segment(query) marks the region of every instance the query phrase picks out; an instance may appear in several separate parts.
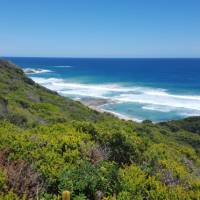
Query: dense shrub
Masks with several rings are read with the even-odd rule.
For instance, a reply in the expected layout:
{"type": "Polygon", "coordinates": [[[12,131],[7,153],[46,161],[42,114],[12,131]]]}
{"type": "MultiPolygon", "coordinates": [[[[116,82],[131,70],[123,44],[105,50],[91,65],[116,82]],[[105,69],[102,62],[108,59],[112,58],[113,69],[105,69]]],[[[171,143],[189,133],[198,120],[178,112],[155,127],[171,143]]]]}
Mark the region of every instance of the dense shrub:
{"type": "Polygon", "coordinates": [[[77,166],[71,169],[64,169],[60,176],[60,182],[59,187],[60,191],[66,190],[72,191],[73,194],[84,194],[89,198],[94,200],[95,196],[100,195],[103,197],[103,195],[108,195],[114,193],[117,189],[117,168],[115,164],[109,163],[99,163],[98,165],[94,165],[89,162],[85,161],[81,161],[77,166]]]}
{"type": "Polygon", "coordinates": [[[145,199],[154,200],[195,200],[200,199],[200,136],[199,117],[176,121],[154,124],[147,120],[142,123],[120,120],[110,114],[100,113],[84,106],[79,102],[72,101],[42,87],[26,77],[21,69],[8,62],[0,62],[0,90],[1,94],[0,101],[0,199],[5,200],[34,199],[55,200],[59,198],[63,190],[70,190],[73,200],[84,200],[89,199],[94,200],[131,200],[136,199],[141,200],[145,199]]]}
{"type": "Polygon", "coordinates": [[[3,189],[6,184],[6,175],[5,171],[1,168],[0,169],[0,191],[3,189]]]}
{"type": "Polygon", "coordinates": [[[127,135],[123,133],[115,132],[110,138],[108,142],[109,146],[111,150],[111,159],[115,160],[117,163],[121,164],[125,163],[140,162],[138,161],[142,159],[142,153],[144,146],[144,145],[140,138],[136,136],[133,133],[131,136],[127,137],[127,135]]]}

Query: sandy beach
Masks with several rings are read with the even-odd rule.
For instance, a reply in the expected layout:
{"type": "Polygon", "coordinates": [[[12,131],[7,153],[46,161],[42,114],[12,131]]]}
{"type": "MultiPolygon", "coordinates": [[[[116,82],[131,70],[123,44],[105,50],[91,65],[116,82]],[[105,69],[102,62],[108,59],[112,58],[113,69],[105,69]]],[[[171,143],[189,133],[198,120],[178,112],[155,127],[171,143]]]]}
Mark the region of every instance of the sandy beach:
{"type": "Polygon", "coordinates": [[[100,98],[93,98],[89,97],[87,98],[81,98],[79,101],[90,108],[97,111],[102,113],[106,112],[111,114],[121,119],[134,121],[137,122],[142,122],[142,120],[135,119],[128,117],[125,115],[117,113],[112,111],[106,110],[102,108],[103,105],[108,104],[115,103],[115,102],[108,99],[100,98]]]}

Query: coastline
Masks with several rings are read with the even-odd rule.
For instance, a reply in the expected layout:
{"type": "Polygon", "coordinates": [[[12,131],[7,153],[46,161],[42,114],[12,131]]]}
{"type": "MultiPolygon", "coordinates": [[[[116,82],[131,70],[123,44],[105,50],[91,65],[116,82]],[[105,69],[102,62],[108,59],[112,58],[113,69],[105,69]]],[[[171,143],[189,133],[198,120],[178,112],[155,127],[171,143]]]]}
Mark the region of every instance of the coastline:
{"type": "MultiPolygon", "coordinates": [[[[95,80],[102,74],[94,74],[93,71],[87,70],[86,79],[90,80],[89,76],[94,77],[94,80],[84,82],[80,77],[72,78],[76,74],[80,73],[83,78],[82,69],[74,65],[69,66],[67,60],[65,65],[59,67],[59,63],[55,66],[48,66],[48,63],[43,66],[37,65],[32,68],[27,68],[30,66],[25,65],[23,69],[25,74],[34,81],[39,84],[53,91],[55,91],[62,96],[67,97],[80,102],[89,107],[99,112],[107,112],[121,119],[141,122],[146,119],[150,120],[154,123],[158,123],[164,121],[183,119],[192,116],[200,116],[200,94],[194,92],[188,93],[174,92],[168,88],[160,85],[159,84],[151,86],[141,84],[125,84],[114,81],[108,83],[102,82],[100,78],[98,83],[95,80]],[[61,69],[66,67],[70,69],[65,70],[61,69]]],[[[114,66],[108,64],[111,68],[114,66]]]]}
{"type": "Polygon", "coordinates": [[[114,103],[114,102],[109,100],[109,99],[98,98],[86,97],[88,98],[84,98],[77,100],[80,102],[91,109],[101,113],[107,113],[111,114],[116,117],[123,120],[132,121],[140,123],[143,121],[138,119],[137,119],[129,117],[128,117],[125,115],[115,112],[107,110],[101,107],[104,105],[114,103]]]}

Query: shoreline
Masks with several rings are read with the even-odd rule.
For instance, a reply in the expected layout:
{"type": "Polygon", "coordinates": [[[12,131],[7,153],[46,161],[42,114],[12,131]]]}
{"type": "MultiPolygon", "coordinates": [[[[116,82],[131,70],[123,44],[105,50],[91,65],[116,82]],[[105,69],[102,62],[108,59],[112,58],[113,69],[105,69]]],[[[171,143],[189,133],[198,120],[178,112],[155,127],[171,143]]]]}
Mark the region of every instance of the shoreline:
{"type": "Polygon", "coordinates": [[[77,100],[80,102],[84,105],[90,108],[91,109],[101,113],[107,113],[111,114],[116,117],[123,120],[131,121],[135,122],[140,123],[143,121],[141,120],[129,117],[125,115],[112,111],[110,111],[102,108],[100,107],[107,104],[111,104],[114,103],[114,102],[108,99],[98,98],[86,97],[88,98],[84,98],[77,100]]]}
{"type": "MultiPolygon", "coordinates": [[[[33,76],[27,76],[35,82],[53,91],[55,91],[60,95],[78,101],[96,111],[109,113],[121,119],[134,121],[139,122],[145,121],[147,117],[147,119],[152,121],[152,123],[157,123],[165,121],[176,120],[182,119],[193,116],[200,116],[200,109],[199,105],[200,100],[200,96],[196,95],[187,95],[170,93],[165,89],[159,88],[142,87],[138,87],[134,86],[126,87],[122,85],[102,84],[90,84],[71,82],[66,80],[62,78],[53,77],[33,76]],[[117,107],[119,103],[123,103],[122,107],[117,107]],[[129,107],[127,106],[132,106],[133,103],[133,108],[129,107]]],[[[39,68],[35,69],[38,70],[39,68]]],[[[41,68],[40,71],[41,74],[41,68]]]]}

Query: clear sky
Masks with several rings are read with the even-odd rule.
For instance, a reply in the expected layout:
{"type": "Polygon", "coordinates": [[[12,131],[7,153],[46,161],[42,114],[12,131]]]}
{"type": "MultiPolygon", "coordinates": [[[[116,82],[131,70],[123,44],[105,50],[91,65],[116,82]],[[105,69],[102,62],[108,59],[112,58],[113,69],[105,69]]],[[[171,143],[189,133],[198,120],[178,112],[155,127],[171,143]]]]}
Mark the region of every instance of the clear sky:
{"type": "Polygon", "coordinates": [[[0,56],[42,56],[65,57],[200,57],[200,0],[0,0],[0,56]]]}

